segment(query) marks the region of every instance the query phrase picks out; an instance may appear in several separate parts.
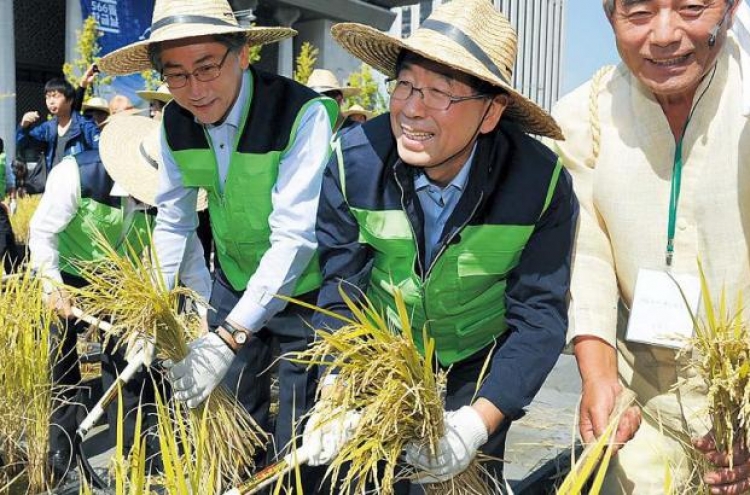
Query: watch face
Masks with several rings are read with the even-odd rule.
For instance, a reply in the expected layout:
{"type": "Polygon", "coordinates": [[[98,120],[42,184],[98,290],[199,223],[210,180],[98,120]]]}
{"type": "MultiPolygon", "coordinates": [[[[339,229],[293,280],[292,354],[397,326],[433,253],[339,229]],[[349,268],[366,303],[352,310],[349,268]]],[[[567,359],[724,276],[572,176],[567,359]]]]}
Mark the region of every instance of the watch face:
{"type": "Polygon", "coordinates": [[[232,336],[236,343],[239,344],[244,344],[247,340],[247,333],[243,331],[235,331],[232,336]]]}

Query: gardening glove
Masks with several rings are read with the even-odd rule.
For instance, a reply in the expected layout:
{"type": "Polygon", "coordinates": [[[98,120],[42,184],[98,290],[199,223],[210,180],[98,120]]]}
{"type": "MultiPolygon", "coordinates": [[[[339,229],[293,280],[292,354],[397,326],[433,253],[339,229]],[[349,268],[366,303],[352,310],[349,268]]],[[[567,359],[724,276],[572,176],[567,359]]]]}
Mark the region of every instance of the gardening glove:
{"type": "Polygon", "coordinates": [[[445,433],[438,441],[434,457],[429,451],[429,446],[411,442],[405,448],[406,453],[405,457],[406,461],[418,470],[416,482],[421,483],[433,483],[447,481],[465,470],[477,454],[478,450],[488,439],[487,427],[477,411],[470,406],[465,406],[456,411],[444,412],[445,433]]]}
{"type": "Polygon", "coordinates": [[[73,318],[72,309],[71,296],[67,290],[61,287],[57,287],[52,290],[47,297],[47,303],[49,308],[57,312],[60,317],[67,319],[73,318]]]}
{"type": "Polygon", "coordinates": [[[325,402],[319,402],[314,409],[305,427],[303,434],[303,444],[302,448],[309,456],[307,464],[311,466],[327,465],[337,456],[341,449],[353,436],[359,424],[361,416],[357,411],[341,409],[323,412],[321,405],[325,402]]]}
{"type": "Polygon", "coordinates": [[[169,359],[162,364],[168,371],[167,376],[173,387],[175,399],[185,402],[189,408],[195,408],[201,404],[219,384],[227,372],[235,356],[234,351],[216,334],[212,332],[200,337],[189,344],[190,351],[184,359],[178,363],[174,363],[169,359]]]}
{"type": "Polygon", "coordinates": [[[130,362],[142,351],[144,355],[143,363],[144,367],[150,367],[153,361],[155,354],[155,347],[153,343],[142,335],[134,334],[128,341],[125,356],[126,361],[130,362]]]}

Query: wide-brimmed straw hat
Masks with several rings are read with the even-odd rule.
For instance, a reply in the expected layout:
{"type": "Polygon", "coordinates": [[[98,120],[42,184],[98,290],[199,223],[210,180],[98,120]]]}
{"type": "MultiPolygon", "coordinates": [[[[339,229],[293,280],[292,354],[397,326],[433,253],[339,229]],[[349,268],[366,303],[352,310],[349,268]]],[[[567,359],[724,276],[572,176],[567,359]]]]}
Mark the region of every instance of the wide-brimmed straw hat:
{"type": "Polygon", "coordinates": [[[360,89],[358,88],[347,86],[342,86],[336,77],[331,71],[323,69],[314,69],[309,78],[306,85],[310,88],[319,93],[333,92],[337,91],[342,93],[343,97],[349,97],[360,93],[360,89]]]}
{"type": "Polygon", "coordinates": [[[123,75],[152,69],[148,54],[148,46],[155,43],[202,36],[245,32],[249,45],[254,46],[277,42],[295,35],[296,30],[280,27],[243,27],[239,25],[228,2],[224,0],[156,0],[149,39],[125,46],[107,55],[100,60],[99,65],[103,71],[113,75],[123,75]]]}
{"type": "Polygon", "coordinates": [[[356,104],[351,106],[348,110],[341,113],[345,118],[354,115],[360,115],[364,116],[368,121],[374,116],[374,112],[365,109],[360,105],[356,104]]]}
{"type": "Polygon", "coordinates": [[[156,120],[141,116],[130,115],[113,118],[102,130],[99,147],[102,162],[109,175],[119,186],[136,199],[149,205],[154,205],[158,183],[158,170],[161,159],[160,136],[160,123],[156,120]]]}
{"type": "Polygon", "coordinates": [[[489,0],[454,0],[438,6],[412,35],[406,38],[397,38],[366,25],[355,23],[341,23],[334,26],[331,31],[335,40],[351,54],[390,77],[396,77],[396,63],[401,51],[406,50],[432,61],[487,82],[506,91],[511,99],[503,117],[513,120],[526,132],[558,139],[563,139],[561,130],[555,121],[547,112],[517,91],[510,85],[517,54],[517,35],[507,19],[497,11],[489,0]]]}
{"type": "Polygon", "coordinates": [[[82,104],[82,111],[92,110],[96,110],[104,112],[108,114],[110,113],[109,109],[109,105],[107,101],[103,98],[99,97],[92,97],[82,104]]]}
{"type": "Polygon", "coordinates": [[[171,94],[166,84],[161,84],[156,91],[150,90],[137,91],[136,94],[142,99],[149,101],[159,101],[164,103],[168,103],[173,99],[173,95],[171,94]]]}

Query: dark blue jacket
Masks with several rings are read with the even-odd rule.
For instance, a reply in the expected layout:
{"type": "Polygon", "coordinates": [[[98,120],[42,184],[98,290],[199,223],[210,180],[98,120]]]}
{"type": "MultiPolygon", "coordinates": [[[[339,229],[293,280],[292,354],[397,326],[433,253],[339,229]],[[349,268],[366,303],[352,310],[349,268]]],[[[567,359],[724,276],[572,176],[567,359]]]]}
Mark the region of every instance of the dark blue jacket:
{"type": "MultiPolygon", "coordinates": [[[[98,150],[99,144],[100,130],[93,121],[85,118],[77,112],[73,112],[71,116],[72,120],[68,132],[68,142],[63,156],[74,155],[87,150],[98,150]]],[[[24,128],[18,125],[16,136],[17,149],[27,146],[30,141],[46,144],[47,148],[45,157],[48,171],[51,167],[56,149],[58,134],[57,133],[58,119],[56,117],[37,126],[24,128]]]]}
{"type": "MultiPolygon", "coordinates": [[[[536,394],[557,360],[564,344],[568,324],[567,309],[572,249],[578,214],[578,204],[569,174],[563,169],[548,208],[541,211],[549,184],[550,171],[558,157],[538,141],[523,133],[513,124],[502,121],[498,129],[479,138],[469,179],[460,201],[447,223],[440,243],[460,239],[461,225],[480,224],[536,225],[517,264],[508,277],[505,299],[508,329],[493,350],[492,345],[465,360],[476,364],[476,376],[480,371],[485,357],[494,352],[488,374],[477,395],[488,399],[510,419],[517,419],[536,394]]],[[[323,279],[318,302],[318,307],[351,317],[338,290],[340,286],[354,301],[368,290],[373,254],[369,245],[359,242],[359,227],[350,207],[374,210],[397,208],[405,211],[415,233],[419,251],[424,252],[423,214],[413,184],[415,170],[399,159],[387,114],[342,132],[340,140],[346,177],[347,199],[342,194],[335,152],[324,171],[316,229],[323,279]]],[[[343,323],[317,312],[313,322],[315,328],[339,328],[343,323]]],[[[415,266],[416,273],[424,273],[424,266],[415,266]]]]}

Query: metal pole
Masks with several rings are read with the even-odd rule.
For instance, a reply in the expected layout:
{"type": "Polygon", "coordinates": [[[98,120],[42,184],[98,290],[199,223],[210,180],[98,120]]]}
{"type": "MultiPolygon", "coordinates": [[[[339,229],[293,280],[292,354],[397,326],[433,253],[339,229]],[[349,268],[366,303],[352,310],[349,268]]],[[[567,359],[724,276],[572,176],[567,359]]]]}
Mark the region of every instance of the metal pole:
{"type": "MultiPolygon", "coordinates": [[[[3,69],[0,73],[0,137],[4,142],[6,156],[8,160],[12,160],[15,156],[16,98],[15,70],[16,64],[15,53],[14,16],[13,0],[0,0],[0,65],[3,69]]],[[[5,169],[0,172],[5,174],[5,169]]],[[[3,196],[6,191],[2,191],[3,196]]]]}

